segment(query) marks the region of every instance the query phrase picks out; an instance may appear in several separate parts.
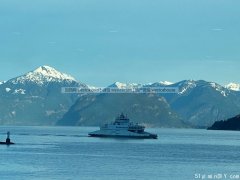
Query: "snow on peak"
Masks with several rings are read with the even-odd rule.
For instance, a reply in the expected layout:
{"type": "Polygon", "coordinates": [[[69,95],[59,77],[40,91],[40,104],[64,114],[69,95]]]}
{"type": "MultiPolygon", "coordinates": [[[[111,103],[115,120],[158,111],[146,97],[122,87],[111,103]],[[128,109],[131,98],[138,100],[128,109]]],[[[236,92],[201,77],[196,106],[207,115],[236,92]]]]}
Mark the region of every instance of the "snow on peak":
{"type": "Polygon", "coordinates": [[[189,91],[189,90],[194,88],[198,86],[197,85],[195,81],[193,80],[183,80],[185,81],[181,81],[179,84],[179,89],[180,87],[179,94],[184,94],[189,91]]]}
{"type": "Polygon", "coordinates": [[[144,85],[144,86],[153,87],[158,87],[161,86],[159,87],[164,86],[168,86],[174,84],[174,83],[166,81],[159,81],[161,82],[149,83],[144,85]]]}
{"type": "Polygon", "coordinates": [[[160,84],[168,86],[169,85],[175,84],[174,83],[167,81],[160,81],[160,84]]]}
{"type": "Polygon", "coordinates": [[[62,73],[53,68],[49,66],[42,66],[38,68],[32,72],[28,73],[29,74],[39,74],[47,77],[51,77],[56,79],[65,80],[70,80],[75,81],[75,79],[71,76],[64,73],[62,73]]]}
{"type": "Polygon", "coordinates": [[[99,88],[91,85],[87,85],[87,88],[91,90],[95,90],[99,88]]]}
{"type": "Polygon", "coordinates": [[[218,91],[225,97],[229,95],[229,94],[226,90],[225,88],[218,84],[213,82],[211,82],[209,83],[211,87],[212,87],[217,91],[218,91]]]}
{"type": "Polygon", "coordinates": [[[4,84],[6,81],[0,81],[0,85],[4,84]]]}
{"type": "Polygon", "coordinates": [[[111,87],[121,89],[127,89],[140,87],[142,85],[135,83],[126,83],[116,82],[114,83],[108,87],[111,87]]]}
{"type": "Polygon", "coordinates": [[[132,83],[126,83],[116,82],[109,86],[107,87],[112,87],[120,89],[130,89],[134,88],[149,87],[157,87],[168,86],[174,84],[174,83],[167,81],[159,81],[161,82],[151,83],[146,84],[132,83]]]}
{"type": "Polygon", "coordinates": [[[62,73],[53,68],[49,66],[40,66],[40,67],[34,70],[35,71],[28,72],[28,73],[13,80],[13,83],[19,83],[27,81],[31,81],[35,82],[39,84],[43,84],[45,82],[53,82],[51,81],[57,82],[65,80],[72,81],[76,81],[73,77],[64,73],[62,73]]]}
{"type": "Polygon", "coordinates": [[[50,73],[57,70],[55,70],[55,69],[49,66],[45,65],[43,66],[41,66],[34,70],[33,72],[40,73],[44,73],[49,72],[50,73]]]}
{"type": "Polygon", "coordinates": [[[228,84],[224,87],[230,90],[236,91],[240,91],[240,84],[234,83],[232,83],[232,82],[228,84]]]}
{"type": "Polygon", "coordinates": [[[111,85],[109,86],[112,87],[116,87],[121,89],[126,87],[127,85],[127,84],[119,82],[116,82],[111,85]]]}

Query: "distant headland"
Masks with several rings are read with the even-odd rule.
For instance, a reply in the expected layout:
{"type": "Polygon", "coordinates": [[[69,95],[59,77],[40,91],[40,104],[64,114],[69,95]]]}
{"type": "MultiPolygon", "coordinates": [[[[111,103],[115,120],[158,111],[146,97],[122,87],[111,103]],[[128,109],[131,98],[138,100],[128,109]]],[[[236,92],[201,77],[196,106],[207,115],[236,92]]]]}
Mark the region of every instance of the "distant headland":
{"type": "Polygon", "coordinates": [[[207,129],[210,130],[229,130],[240,131],[240,114],[236,116],[226,120],[216,121],[212,126],[207,129]]]}

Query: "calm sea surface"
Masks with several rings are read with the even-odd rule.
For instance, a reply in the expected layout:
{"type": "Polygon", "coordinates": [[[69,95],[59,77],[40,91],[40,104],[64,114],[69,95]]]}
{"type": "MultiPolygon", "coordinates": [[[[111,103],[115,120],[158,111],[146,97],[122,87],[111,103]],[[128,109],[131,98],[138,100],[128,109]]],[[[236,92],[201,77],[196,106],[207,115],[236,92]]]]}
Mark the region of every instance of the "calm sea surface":
{"type": "Polygon", "coordinates": [[[94,138],[87,136],[87,133],[98,129],[99,128],[77,127],[1,127],[0,128],[0,140],[5,140],[7,130],[11,131],[11,140],[17,144],[10,146],[0,145],[0,180],[15,180],[13,179],[33,180],[37,179],[41,180],[48,179],[64,180],[79,179],[91,179],[108,180],[121,179],[125,180],[144,179],[148,180],[159,179],[167,180],[172,179],[176,180],[207,179],[211,176],[216,179],[230,179],[234,177],[237,179],[240,172],[240,132],[215,131],[184,129],[149,129],[146,131],[157,133],[160,139],[155,140],[146,140],[94,138]],[[225,173],[227,178],[223,177],[225,173]]]}

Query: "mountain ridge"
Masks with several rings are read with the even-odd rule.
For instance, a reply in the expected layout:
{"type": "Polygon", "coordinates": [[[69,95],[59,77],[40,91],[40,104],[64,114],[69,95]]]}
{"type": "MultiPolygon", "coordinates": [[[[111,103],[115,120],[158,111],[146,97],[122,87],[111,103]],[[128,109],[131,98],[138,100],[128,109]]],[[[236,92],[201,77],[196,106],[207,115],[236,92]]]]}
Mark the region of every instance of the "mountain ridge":
{"type": "MultiPolygon", "coordinates": [[[[128,106],[135,107],[135,111],[141,114],[144,110],[143,106],[139,104],[139,97],[142,103],[148,103],[148,107],[153,114],[157,114],[163,109],[169,107],[164,116],[170,120],[169,112],[178,116],[171,122],[177,122],[184,121],[182,124],[186,124],[192,127],[207,127],[215,121],[232,116],[240,111],[240,92],[232,90],[228,87],[212,82],[201,80],[184,80],[174,83],[163,81],[145,84],[116,82],[108,86],[121,89],[127,88],[156,87],[170,88],[175,87],[179,88],[179,92],[174,94],[168,93],[157,94],[153,96],[157,99],[159,98],[167,103],[160,103],[151,97],[134,95],[135,99],[130,96],[118,96],[124,98],[122,99],[112,95],[98,96],[96,93],[96,98],[90,102],[87,97],[92,98],[83,94],[72,93],[66,94],[61,92],[61,87],[82,87],[85,89],[97,88],[80,82],[70,75],[60,72],[53,68],[45,65],[37,68],[20,76],[11,79],[0,84],[0,124],[39,125],[57,125],[67,113],[70,118],[69,112],[73,106],[80,107],[79,112],[85,113],[85,117],[88,117],[82,106],[75,103],[88,104],[88,110],[89,114],[96,114],[107,110],[102,103],[105,102],[119,103],[118,101],[123,101],[122,106],[126,106],[124,110],[128,111],[128,106]],[[98,107],[98,111],[94,111],[89,108],[92,107],[98,107]],[[133,104],[138,104],[138,110],[133,104]],[[102,104],[102,109],[97,105],[102,104]]],[[[152,116],[153,121],[148,125],[153,126],[161,126],[156,118],[161,119],[159,116],[152,116]]],[[[88,125],[92,123],[84,120],[84,123],[77,123],[83,125],[88,125]]],[[[152,115],[145,112],[145,118],[152,115]]],[[[136,120],[137,115],[132,114],[132,118],[136,120]]],[[[117,105],[113,111],[117,114],[117,105]]],[[[97,122],[96,119],[91,119],[92,122],[97,122]]],[[[164,122],[169,128],[169,122],[164,122]]],[[[113,113],[109,111],[112,119],[113,113]]],[[[106,114],[104,117],[107,118],[106,114]]]]}
{"type": "MultiPolygon", "coordinates": [[[[180,92],[171,94],[171,93],[154,94],[155,98],[164,98],[169,106],[173,112],[177,113],[180,119],[186,124],[192,127],[207,127],[215,121],[221,118],[225,118],[235,114],[240,111],[240,105],[239,107],[240,97],[237,92],[229,90],[218,84],[213,82],[209,82],[202,80],[195,81],[193,80],[184,80],[167,86],[162,84],[156,83],[152,83],[145,86],[148,87],[178,87],[180,92]]],[[[65,117],[59,121],[64,121],[66,125],[75,125],[73,123],[67,124],[67,119],[77,118],[76,122],[81,121],[82,116],[76,114],[80,113],[84,114],[84,118],[89,118],[91,120],[90,115],[98,112],[106,111],[107,108],[112,109],[114,104],[118,104],[120,100],[126,102],[121,105],[124,106],[131,107],[135,100],[130,98],[126,100],[126,96],[118,100],[110,94],[109,94],[107,98],[110,98],[109,102],[112,102],[113,105],[106,108],[103,103],[105,100],[98,96],[91,101],[88,106],[88,110],[86,114],[86,107],[83,107],[79,104],[85,104],[85,99],[80,99],[71,107],[80,107],[75,112],[70,109],[65,117]],[[96,111],[90,109],[89,107],[95,108],[98,107],[96,111]],[[97,104],[101,104],[101,107],[97,106],[97,104]]],[[[152,101],[153,104],[148,103],[148,107],[154,106],[154,101],[152,101]]],[[[118,89],[125,88],[125,86],[116,86],[118,89]]],[[[100,117],[96,117],[93,121],[97,122],[100,117]]],[[[148,102],[148,98],[146,96],[144,101],[148,102]]],[[[159,126],[156,120],[155,125],[159,126]]],[[[117,108],[113,109],[113,110],[115,113],[117,108]]],[[[147,116],[151,117],[151,113],[147,116]]],[[[74,123],[77,124],[84,125],[80,123],[74,123]]],[[[118,108],[121,110],[121,107],[118,108]]],[[[89,125],[88,123],[85,125],[89,125]]]]}

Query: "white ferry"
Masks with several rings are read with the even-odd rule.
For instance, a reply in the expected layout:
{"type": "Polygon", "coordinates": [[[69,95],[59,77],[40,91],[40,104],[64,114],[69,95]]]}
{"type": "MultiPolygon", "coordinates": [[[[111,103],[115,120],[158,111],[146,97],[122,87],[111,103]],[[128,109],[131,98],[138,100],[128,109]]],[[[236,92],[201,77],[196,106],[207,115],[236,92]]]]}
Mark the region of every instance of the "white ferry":
{"type": "Polygon", "coordinates": [[[144,131],[145,128],[146,127],[138,124],[134,124],[131,122],[130,122],[129,118],[122,113],[121,115],[117,117],[113,123],[107,124],[104,125],[99,128],[101,129],[90,133],[89,132],[89,136],[96,137],[118,137],[133,138],[152,139],[157,139],[157,134],[155,134],[149,133],[144,131]]]}

